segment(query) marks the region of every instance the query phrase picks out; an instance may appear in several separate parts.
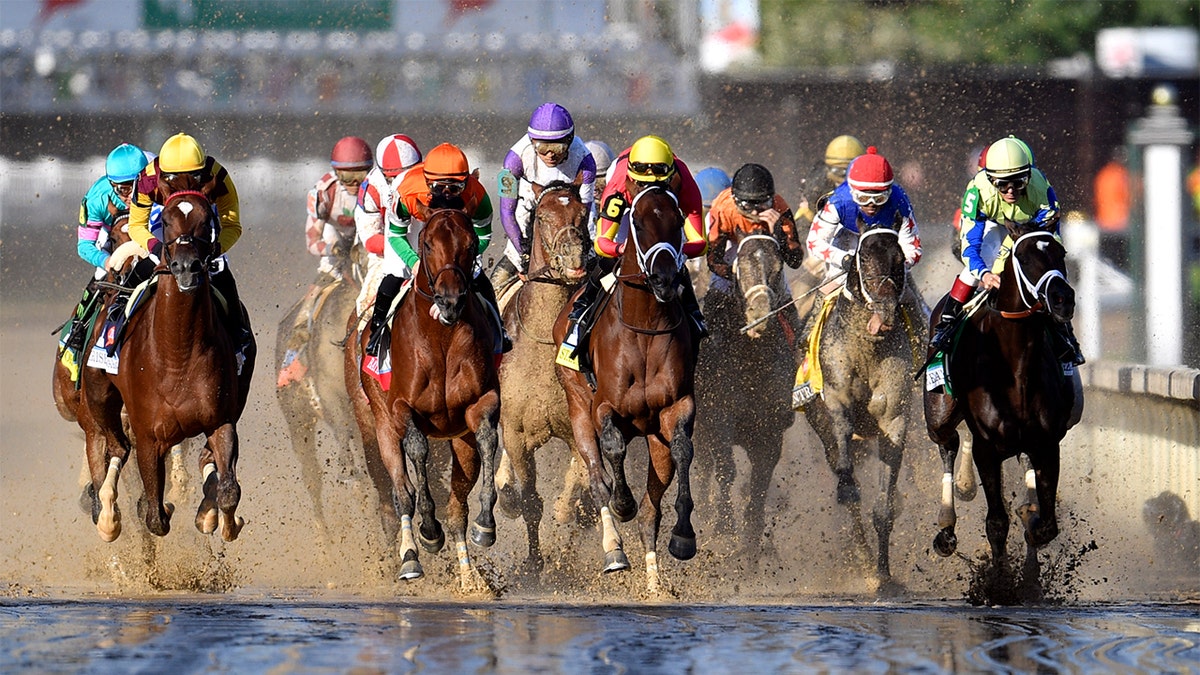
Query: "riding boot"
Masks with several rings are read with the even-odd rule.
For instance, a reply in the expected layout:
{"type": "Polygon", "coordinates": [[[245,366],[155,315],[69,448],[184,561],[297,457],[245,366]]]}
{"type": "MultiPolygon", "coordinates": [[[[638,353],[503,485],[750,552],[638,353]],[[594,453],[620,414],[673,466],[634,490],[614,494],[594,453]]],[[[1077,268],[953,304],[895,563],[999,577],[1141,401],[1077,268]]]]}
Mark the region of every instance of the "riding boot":
{"type": "Polygon", "coordinates": [[[384,335],[388,333],[385,324],[392,304],[402,285],[402,278],[387,273],[381,280],[376,293],[373,313],[369,328],[369,337],[365,350],[366,354],[377,357],[384,335]]]}
{"type": "Polygon", "coordinates": [[[940,318],[930,342],[930,347],[935,351],[946,352],[950,349],[954,332],[957,327],[963,308],[963,303],[951,296],[947,296],[942,311],[940,318]]]}
{"type": "Polygon", "coordinates": [[[495,312],[495,316],[501,333],[501,343],[502,341],[501,353],[506,353],[512,350],[513,346],[512,341],[504,327],[500,314],[496,294],[492,284],[487,275],[483,274],[479,274],[474,277],[472,286],[474,291],[484,300],[488,303],[495,312]]]}
{"type": "Polygon", "coordinates": [[[680,300],[683,307],[688,313],[696,327],[699,340],[706,338],[709,334],[706,323],[693,287],[686,265],[680,272],[680,300]]]}
{"type": "Polygon", "coordinates": [[[121,336],[124,330],[126,307],[132,292],[135,288],[154,274],[155,263],[147,258],[143,258],[132,267],[120,284],[125,290],[119,291],[113,298],[109,306],[104,327],[101,338],[109,356],[114,356],[121,336]]]}
{"type": "Polygon", "coordinates": [[[236,282],[231,272],[227,267],[210,278],[211,285],[224,297],[226,308],[226,320],[228,331],[239,351],[250,344],[252,336],[244,320],[242,308],[236,282]]]}
{"type": "Polygon", "coordinates": [[[1070,363],[1077,366],[1086,362],[1074,333],[1070,321],[1061,323],[1053,322],[1053,331],[1061,345],[1056,348],[1060,361],[1064,363],[1070,363]]]}
{"type": "Polygon", "coordinates": [[[576,345],[581,343],[577,340],[587,333],[591,322],[584,319],[590,314],[589,310],[596,301],[602,289],[600,280],[601,274],[598,268],[585,278],[582,291],[573,302],[572,308],[568,315],[569,322],[568,333],[576,332],[576,345]]]}
{"type": "Polygon", "coordinates": [[[66,348],[78,354],[83,348],[87,337],[87,327],[91,318],[95,313],[98,303],[98,297],[89,282],[72,316],[70,329],[64,343],[66,348]]]}

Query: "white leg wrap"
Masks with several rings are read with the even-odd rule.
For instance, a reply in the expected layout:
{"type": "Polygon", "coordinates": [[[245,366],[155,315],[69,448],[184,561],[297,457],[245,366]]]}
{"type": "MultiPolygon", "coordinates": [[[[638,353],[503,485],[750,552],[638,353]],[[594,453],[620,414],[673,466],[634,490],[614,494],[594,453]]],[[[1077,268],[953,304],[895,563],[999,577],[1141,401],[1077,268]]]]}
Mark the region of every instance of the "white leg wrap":
{"type": "Polygon", "coordinates": [[[608,506],[603,506],[601,509],[601,520],[603,531],[602,543],[603,549],[606,553],[622,548],[622,542],[619,534],[616,528],[615,520],[608,506]]]}
{"type": "Polygon", "coordinates": [[[207,481],[207,478],[213,473],[217,471],[216,464],[211,462],[206,464],[203,468],[202,475],[202,483],[207,481]]]}
{"type": "Polygon", "coordinates": [[[401,515],[401,555],[410,550],[416,549],[412,525],[412,518],[408,515],[401,515]]]}

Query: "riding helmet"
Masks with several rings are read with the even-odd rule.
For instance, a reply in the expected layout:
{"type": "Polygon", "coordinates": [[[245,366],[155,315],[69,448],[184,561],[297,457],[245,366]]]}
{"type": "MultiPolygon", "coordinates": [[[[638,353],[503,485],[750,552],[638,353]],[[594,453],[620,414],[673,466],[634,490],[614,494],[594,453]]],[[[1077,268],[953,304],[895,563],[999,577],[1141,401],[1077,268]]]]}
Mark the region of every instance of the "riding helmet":
{"type": "Polygon", "coordinates": [[[1026,145],[1014,137],[1010,136],[994,142],[988,149],[985,156],[985,171],[990,178],[1006,178],[1028,173],[1032,165],[1032,159],[1026,145]]]}
{"type": "Polygon", "coordinates": [[[371,151],[366,141],[356,136],[348,136],[341,139],[334,145],[331,155],[331,166],[335,169],[354,171],[369,170],[374,163],[371,151]]]}
{"type": "Polygon", "coordinates": [[[695,179],[701,193],[703,206],[706,208],[710,207],[713,201],[719,193],[731,186],[731,179],[725,171],[717,167],[707,167],[695,173],[695,179]]]}
{"type": "Polygon", "coordinates": [[[596,165],[596,176],[603,176],[611,165],[615,155],[611,147],[601,140],[589,140],[585,144],[591,153],[596,165]]]}
{"type": "Polygon", "coordinates": [[[423,167],[424,174],[427,182],[442,180],[466,180],[469,174],[469,165],[466,157],[462,150],[449,143],[442,143],[431,150],[426,156],[423,167]]]}
{"type": "Polygon", "coordinates": [[[772,174],[764,166],[753,163],[747,163],[737,170],[732,178],[731,189],[734,199],[750,202],[759,202],[771,198],[775,195],[775,188],[772,174]]]}
{"type": "Polygon", "coordinates": [[[631,147],[628,157],[628,175],[636,181],[641,182],[657,183],[668,181],[675,171],[674,162],[674,155],[668,143],[661,138],[653,135],[648,135],[637,140],[631,147]],[[655,165],[668,167],[660,176],[649,169],[655,165]]]}
{"type": "Polygon", "coordinates": [[[893,183],[894,177],[892,168],[887,160],[879,154],[875,146],[867,147],[866,153],[853,160],[848,169],[847,180],[851,188],[863,192],[881,192],[888,189],[893,183]]]}
{"type": "Polygon", "coordinates": [[[569,142],[574,136],[574,128],[572,116],[566,109],[556,103],[548,102],[542,104],[532,113],[527,131],[530,139],[536,141],[569,142]]]}
{"type": "Polygon", "coordinates": [[[394,134],[385,137],[378,143],[375,155],[380,169],[385,176],[392,177],[420,162],[422,158],[419,148],[411,138],[403,134],[394,134]]]}
{"type": "Polygon", "coordinates": [[[159,153],[159,169],[165,173],[186,173],[200,170],[204,167],[207,156],[197,141],[188,134],[180,133],[166,139],[159,153]]]}
{"type": "Polygon", "coordinates": [[[114,183],[124,183],[134,180],[148,163],[147,155],[137,146],[125,143],[118,146],[112,150],[106,158],[105,169],[108,180],[114,183]]]}

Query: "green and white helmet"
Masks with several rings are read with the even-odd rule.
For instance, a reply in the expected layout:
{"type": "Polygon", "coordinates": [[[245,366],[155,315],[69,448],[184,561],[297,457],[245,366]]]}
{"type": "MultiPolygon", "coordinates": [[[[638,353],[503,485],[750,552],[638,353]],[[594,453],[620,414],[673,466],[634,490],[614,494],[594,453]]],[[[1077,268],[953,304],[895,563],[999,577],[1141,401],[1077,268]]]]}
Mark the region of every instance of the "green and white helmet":
{"type": "Polygon", "coordinates": [[[1022,141],[1010,136],[994,142],[985,152],[984,169],[989,178],[1000,179],[1013,177],[1029,173],[1032,166],[1031,154],[1028,148],[1022,141]]]}

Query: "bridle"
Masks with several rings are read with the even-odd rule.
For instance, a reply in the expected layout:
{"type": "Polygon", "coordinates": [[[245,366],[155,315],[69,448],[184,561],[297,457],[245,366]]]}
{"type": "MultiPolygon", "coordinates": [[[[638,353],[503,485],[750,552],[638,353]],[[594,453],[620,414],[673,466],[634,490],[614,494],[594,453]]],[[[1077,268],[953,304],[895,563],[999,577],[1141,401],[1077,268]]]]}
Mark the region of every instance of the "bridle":
{"type": "Polygon", "coordinates": [[[860,235],[858,247],[854,256],[856,270],[859,281],[859,291],[869,307],[877,302],[872,296],[868,287],[869,281],[876,294],[880,293],[885,284],[891,284],[896,290],[897,298],[902,293],[905,282],[904,276],[902,276],[898,286],[892,275],[870,276],[865,275],[862,268],[862,258],[860,254],[864,241],[869,237],[878,234],[889,234],[898,241],[898,232],[886,227],[877,227],[865,231],[860,235]]]}
{"type": "MultiPolygon", "coordinates": [[[[776,292],[764,277],[757,283],[741,291],[745,302],[751,303],[757,298],[765,294],[768,301],[768,306],[774,309],[776,292]]],[[[778,251],[779,247],[778,239],[768,234],[756,233],[745,235],[738,243],[737,252],[737,259],[742,261],[742,248],[747,242],[757,240],[768,240],[778,251]]],[[[734,275],[740,279],[741,275],[741,265],[734,265],[734,275]]]]}
{"type": "MultiPolygon", "coordinates": [[[[454,273],[463,283],[465,289],[469,292],[470,284],[470,277],[456,261],[445,264],[435,272],[431,272],[430,268],[423,264],[419,266],[429,286],[429,292],[425,291],[418,283],[411,284],[419,295],[432,303],[437,303],[434,294],[436,290],[436,282],[442,274],[449,272],[454,273]]],[[[437,213],[447,211],[458,213],[463,213],[456,209],[438,209],[428,213],[426,223],[430,222],[437,213]]],[[[426,230],[422,230],[423,237],[426,230]]]]}
{"type": "Polygon", "coordinates": [[[1023,241],[1046,237],[1055,240],[1054,235],[1050,232],[1043,230],[1036,230],[1022,235],[1014,242],[1011,252],[1013,273],[1016,279],[1021,302],[1025,309],[1017,312],[1001,312],[1003,317],[1012,319],[1025,318],[1045,308],[1043,300],[1048,285],[1051,280],[1056,278],[1061,279],[1067,284],[1065,276],[1062,270],[1052,268],[1043,273],[1036,282],[1031,281],[1022,266],[1020,259],[1017,255],[1017,250],[1023,241]]]}
{"type": "Polygon", "coordinates": [[[682,253],[686,235],[681,227],[679,235],[680,239],[678,246],[668,242],[658,242],[644,250],[639,238],[637,222],[632,214],[636,212],[636,205],[643,196],[652,192],[661,192],[669,196],[678,210],[678,200],[673,193],[659,186],[652,186],[642,190],[634,197],[630,206],[631,213],[630,222],[630,237],[633,242],[638,265],[641,272],[640,277],[644,279],[650,275],[649,270],[657,256],[667,254],[673,261],[676,273],[682,269],[687,257],[682,253]]]}
{"type": "MultiPolygon", "coordinates": [[[[573,226],[553,228],[549,238],[538,238],[549,262],[540,268],[530,271],[525,277],[530,281],[563,285],[569,284],[562,276],[566,259],[570,256],[572,245],[577,241],[587,241],[580,227],[573,226]]],[[[539,212],[542,200],[550,193],[565,192],[572,194],[574,185],[557,185],[541,190],[535,202],[530,228],[536,227],[540,219],[539,212]]],[[[544,234],[545,230],[538,230],[544,234]]]]}
{"type": "MultiPolygon", "coordinates": [[[[208,244],[208,250],[202,259],[206,264],[212,261],[213,246],[216,242],[219,234],[219,222],[215,222],[211,209],[211,201],[203,192],[195,190],[180,190],[173,193],[166,198],[163,204],[164,211],[175,201],[187,196],[196,196],[203,200],[203,208],[207,222],[211,225],[209,239],[205,241],[190,233],[183,233],[172,239],[163,242],[163,263],[165,263],[170,250],[176,245],[193,246],[201,242],[208,244]]],[[[163,226],[165,235],[166,222],[163,226]]]]}

